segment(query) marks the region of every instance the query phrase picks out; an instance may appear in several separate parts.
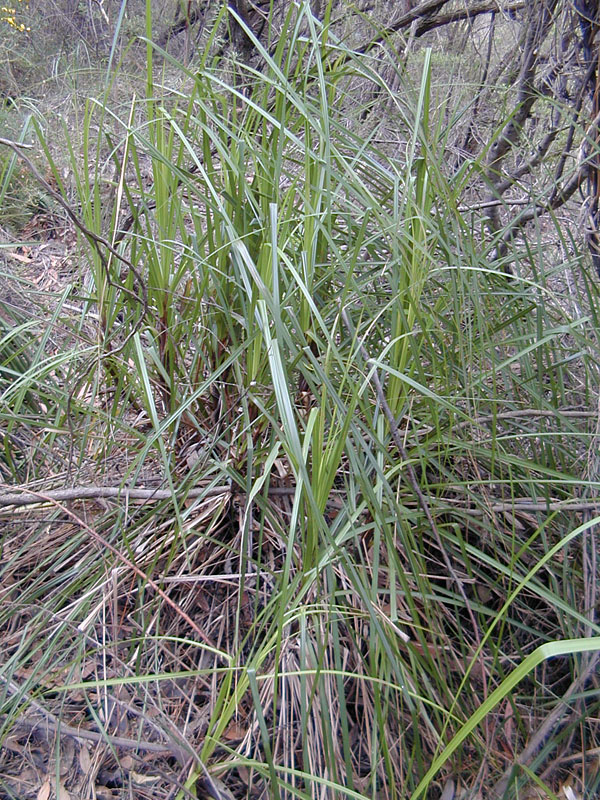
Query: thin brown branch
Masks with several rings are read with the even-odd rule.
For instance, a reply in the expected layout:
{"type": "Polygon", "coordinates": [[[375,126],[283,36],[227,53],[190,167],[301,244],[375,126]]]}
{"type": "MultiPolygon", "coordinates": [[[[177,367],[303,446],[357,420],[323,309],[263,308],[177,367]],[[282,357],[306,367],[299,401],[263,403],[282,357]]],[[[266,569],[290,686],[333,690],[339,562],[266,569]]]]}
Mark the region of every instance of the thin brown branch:
{"type": "Polygon", "coordinates": [[[0,674],[0,680],[4,684],[6,692],[10,695],[15,695],[21,698],[43,716],[44,720],[29,720],[21,717],[13,724],[17,727],[25,728],[32,731],[40,727],[47,731],[83,740],[108,743],[114,746],[151,752],[175,755],[179,761],[189,756],[188,752],[183,748],[171,742],[167,744],[140,741],[74,727],[64,723],[48,710],[37,700],[15,683],[4,676],[0,674]]]}
{"type": "MultiPolygon", "coordinates": [[[[506,227],[500,238],[500,247],[496,250],[501,254],[505,251],[508,244],[527,223],[549,212],[554,211],[561,207],[569,200],[588,178],[592,169],[592,161],[589,157],[581,163],[579,168],[561,188],[554,185],[546,199],[537,202],[517,216],[510,225],[506,227]]],[[[600,114],[597,114],[588,127],[584,140],[589,140],[591,133],[600,121],[600,114]]],[[[498,214],[498,209],[493,213],[498,214]]],[[[493,215],[489,212],[488,217],[493,215]]]]}
{"type": "MultiPolygon", "coordinates": [[[[570,120],[569,127],[565,142],[555,170],[553,182],[554,186],[558,186],[562,178],[568,158],[572,155],[572,147],[576,132],[579,127],[583,105],[589,83],[594,72],[596,64],[594,62],[588,66],[585,76],[578,78],[579,84],[579,88],[576,95],[576,99],[570,110],[570,120]]],[[[564,102],[570,100],[564,86],[565,76],[561,78],[562,87],[558,98],[564,102]]],[[[563,38],[571,40],[572,36],[572,28],[568,35],[563,38]]],[[[563,59],[565,62],[565,73],[567,70],[569,59],[563,59]]]]}
{"type": "Polygon", "coordinates": [[[426,15],[437,14],[451,0],[426,0],[414,8],[401,15],[388,26],[384,28],[380,34],[371,40],[356,52],[365,54],[375,47],[383,43],[388,39],[390,35],[406,28],[410,28],[413,22],[426,15]]]}
{"type": "Polygon", "coordinates": [[[473,425],[480,425],[491,422],[515,419],[538,417],[558,418],[562,417],[567,418],[592,418],[597,419],[598,415],[595,411],[563,410],[559,409],[553,410],[525,409],[508,412],[503,412],[496,414],[491,414],[460,422],[453,426],[453,430],[455,430],[473,425]]]}
{"type": "MultiPolygon", "coordinates": [[[[189,10],[181,16],[177,14],[175,19],[171,25],[167,28],[157,37],[156,42],[158,46],[163,48],[167,46],[170,40],[176,37],[184,31],[188,31],[197,21],[201,19],[205,9],[196,8],[189,10]]],[[[178,13],[182,7],[178,6],[178,13]]]]}
{"type": "MultiPolygon", "coordinates": [[[[0,137],[0,144],[9,147],[20,159],[24,161],[36,180],[65,211],[73,223],[81,232],[98,253],[111,285],[115,285],[110,278],[106,259],[102,251],[103,247],[131,270],[141,290],[142,298],[133,291],[122,285],[118,287],[137,301],[141,300],[144,308],[144,314],[147,310],[147,289],[138,271],[131,261],[124,256],[106,239],[87,228],[72,208],[64,199],[60,193],[53,188],[39,172],[33,162],[23,151],[24,144],[0,137]]],[[[110,354],[114,355],[114,351],[110,354]]]]}
{"type": "MultiPolygon", "coordinates": [[[[438,510],[448,513],[448,505],[458,510],[462,510],[473,516],[483,516],[490,511],[499,513],[506,512],[512,513],[525,512],[546,512],[593,511],[600,512],[600,499],[593,501],[586,501],[572,500],[541,502],[531,501],[525,498],[518,498],[505,502],[492,502],[485,510],[471,508],[468,501],[456,500],[449,498],[443,498],[444,506],[438,510]]],[[[439,498],[429,497],[431,503],[440,502],[439,498]]]]}
{"type": "Polygon", "coordinates": [[[530,205],[531,201],[529,198],[514,199],[508,198],[498,198],[494,200],[488,200],[483,202],[458,206],[457,210],[461,213],[466,213],[491,208],[495,206],[526,205],[530,205]]]}
{"type": "Polygon", "coordinates": [[[490,67],[496,28],[496,14],[494,10],[491,15],[491,19],[487,36],[488,40],[485,61],[480,81],[481,91],[477,93],[473,107],[469,124],[462,145],[462,150],[468,153],[475,127],[475,121],[478,116],[479,106],[484,95],[483,89],[486,85],[490,67]]]}
{"type": "MultiPolygon", "coordinates": [[[[13,492],[0,495],[0,507],[14,506],[18,507],[27,505],[95,499],[141,500],[146,501],[164,501],[174,496],[171,490],[94,486],[80,486],[68,489],[48,490],[42,494],[34,493],[24,489],[22,493],[13,492]]],[[[571,500],[543,502],[534,502],[524,498],[515,498],[509,502],[497,502],[488,507],[492,511],[579,511],[600,509],[600,501],[575,501],[571,500]]],[[[243,495],[243,491],[233,490],[231,486],[223,485],[207,488],[194,488],[185,493],[186,498],[197,498],[227,496],[232,494],[243,495]]],[[[455,507],[463,508],[473,514],[482,515],[483,511],[470,508],[468,502],[447,498],[443,501],[455,507]]],[[[269,489],[269,496],[290,496],[296,493],[296,487],[274,487],[269,489]]],[[[482,418],[473,422],[479,422],[513,418],[525,415],[520,412],[510,413],[482,418]]],[[[592,416],[592,412],[567,412],[564,416],[592,416]]],[[[439,498],[422,496],[426,502],[437,502],[439,498]]],[[[537,412],[542,416],[553,416],[552,412],[537,412]]]]}
{"type": "Polygon", "coordinates": [[[478,16],[489,13],[497,13],[501,12],[505,14],[521,10],[527,7],[527,3],[523,0],[503,5],[497,2],[484,2],[452,11],[446,14],[438,16],[425,20],[417,25],[415,36],[419,37],[432,30],[446,25],[465,20],[470,20],[478,16]]]}
{"type": "Polygon", "coordinates": [[[570,763],[573,763],[577,761],[584,761],[587,759],[592,759],[597,760],[597,757],[600,757],[600,747],[595,747],[560,757],[555,761],[559,765],[570,763]]]}
{"type": "Polygon", "coordinates": [[[527,223],[549,212],[554,211],[563,206],[575,193],[590,174],[591,166],[589,162],[585,162],[581,167],[561,189],[557,191],[553,190],[548,200],[538,202],[532,207],[522,212],[504,231],[501,237],[501,251],[527,223]]]}
{"type": "MultiPolygon", "coordinates": [[[[22,506],[35,504],[63,502],[91,499],[107,499],[157,501],[167,500],[174,497],[174,492],[170,490],[150,488],[135,488],[111,486],[76,486],[68,489],[47,490],[43,492],[35,492],[25,487],[11,487],[12,491],[5,494],[0,494],[0,506],[22,506]]],[[[197,498],[223,496],[244,493],[228,485],[222,485],[202,488],[198,487],[188,490],[185,494],[185,498],[197,498]]],[[[292,487],[274,487],[269,489],[269,495],[281,496],[293,495],[296,490],[292,487]]]]}
{"type": "MultiPolygon", "coordinates": [[[[491,146],[488,153],[485,172],[491,188],[488,200],[498,199],[508,186],[503,189],[505,182],[502,172],[502,164],[508,153],[512,151],[521,137],[524,124],[532,112],[533,107],[540,94],[536,91],[534,82],[539,62],[538,54],[551,23],[556,0],[543,1],[530,4],[527,22],[527,30],[516,91],[514,110],[509,120],[491,146]]],[[[497,234],[502,227],[500,217],[499,206],[489,208],[487,213],[488,227],[493,234],[497,234]]],[[[498,255],[502,255],[506,244],[502,238],[503,246],[497,249],[498,255]]],[[[506,266],[506,272],[511,273],[510,268],[506,266]]]]}
{"type": "Polygon", "coordinates": [[[23,729],[31,733],[38,729],[78,740],[109,744],[113,747],[119,747],[146,752],[150,752],[165,755],[173,755],[181,762],[188,752],[171,743],[166,744],[155,742],[149,742],[101,733],[81,728],[76,728],[60,721],[44,709],[43,713],[48,717],[45,719],[35,720],[20,718],[12,726],[18,730],[23,729]]]}
{"type": "Polygon", "coordinates": [[[515,145],[520,137],[523,125],[531,113],[531,109],[539,95],[535,90],[534,81],[538,65],[538,49],[545,37],[551,18],[551,14],[545,3],[538,3],[531,6],[527,35],[524,47],[519,77],[517,83],[517,91],[514,112],[490,148],[487,163],[489,174],[494,184],[497,179],[500,162],[515,145]],[[540,19],[535,20],[538,14],[540,19]]]}
{"type": "Polygon", "coordinates": [[[532,170],[540,164],[546,155],[549,149],[561,131],[560,127],[556,126],[546,134],[536,149],[532,157],[515,170],[508,175],[505,180],[499,183],[495,186],[495,190],[500,196],[511,187],[526,175],[530,174],[532,170]]]}
{"type": "Polygon", "coordinates": [[[109,551],[154,590],[198,635],[200,639],[210,646],[217,656],[220,652],[219,648],[185,611],[162,590],[160,586],[132,561],[125,556],[115,547],[66,506],[45,494],[38,492],[29,492],[37,497],[39,502],[50,502],[83,529],[97,542],[104,548],[109,551]]]}

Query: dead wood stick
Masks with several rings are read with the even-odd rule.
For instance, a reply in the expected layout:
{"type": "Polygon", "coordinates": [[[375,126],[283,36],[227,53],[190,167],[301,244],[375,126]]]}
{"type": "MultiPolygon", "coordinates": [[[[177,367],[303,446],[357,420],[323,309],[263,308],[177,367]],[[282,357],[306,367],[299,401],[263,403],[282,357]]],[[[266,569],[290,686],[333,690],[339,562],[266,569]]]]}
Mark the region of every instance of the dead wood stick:
{"type": "Polygon", "coordinates": [[[64,514],[72,519],[78,526],[82,528],[97,542],[105,549],[109,551],[154,590],[175,612],[182,619],[197,633],[201,640],[211,647],[217,656],[224,658],[219,648],[180,605],[167,595],[161,587],[145,572],[141,569],[130,559],[125,556],[114,546],[70,509],[54,499],[48,497],[41,493],[30,493],[36,494],[40,502],[49,501],[64,514]]]}
{"type": "MultiPolygon", "coordinates": [[[[131,261],[124,256],[105,238],[97,234],[86,226],[58,191],[54,189],[40,173],[29,157],[23,152],[23,148],[30,149],[27,145],[0,137],[0,144],[9,147],[17,157],[23,160],[37,181],[66,212],[71,220],[97,252],[107,273],[108,272],[106,259],[102,251],[102,247],[109,251],[113,256],[126,265],[136,279],[142,293],[141,297],[127,287],[120,285],[120,289],[133,297],[137,301],[142,301],[145,311],[147,311],[147,290],[141,276],[131,261]]],[[[108,273],[107,277],[115,286],[108,273]]]]}
{"type": "MultiPolygon", "coordinates": [[[[118,347],[111,349],[104,356],[114,358],[122,351],[140,329],[149,312],[148,297],[148,291],[140,273],[134,264],[122,254],[105,238],[97,234],[86,226],[59,191],[55,190],[41,174],[28,156],[23,152],[23,148],[30,149],[30,146],[1,137],[0,144],[10,148],[26,165],[37,181],[56,201],[66,212],[69,217],[98,255],[108,284],[131,297],[133,301],[141,305],[142,310],[133,327],[118,347]],[[127,266],[139,286],[139,294],[129,288],[122,282],[116,283],[110,273],[109,262],[104,252],[103,248],[109,251],[114,257],[127,266]]],[[[69,411],[73,394],[69,394],[67,409],[69,411]]],[[[71,416],[69,412],[69,428],[71,426],[71,416]]]]}
{"type": "MultiPolygon", "coordinates": [[[[171,742],[165,744],[141,741],[78,728],[61,722],[52,712],[45,708],[41,704],[15,683],[0,674],[0,680],[10,695],[19,695],[41,715],[44,719],[34,720],[19,718],[13,722],[15,728],[25,728],[31,731],[39,728],[73,738],[109,744],[126,748],[143,750],[147,752],[169,753],[175,756],[179,761],[183,761],[189,757],[189,753],[182,747],[171,742]]],[[[6,713],[0,716],[7,718],[6,713]]]]}
{"type": "Polygon", "coordinates": [[[112,735],[75,727],[62,722],[48,711],[43,710],[44,718],[37,720],[20,718],[14,722],[14,729],[24,729],[30,732],[38,729],[82,741],[86,740],[92,742],[110,744],[111,746],[175,756],[181,764],[189,756],[188,752],[181,747],[172,743],[150,742],[112,735]]]}
{"type": "Polygon", "coordinates": [[[558,408],[553,410],[530,409],[524,409],[482,416],[458,423],[453,426],[453,430],[484,423],[514,419],[537,417],[548,417],[552,418],[556,417],[575,418],[591,418],[598,419],[598,414],[596,411],[562,410],[558,408]]]}
{"type": "MultiPolygon", "coordinates": [[[[110,499],[160,501],[166,500],[173,496],[173,491],[161,489],[126,488],[103,486],[77,486],[69,489],[46,490],[43,494],[32,493],[27,489],[0,495],[0,507],[29,505],[57,501],[61,502],[91,499],[110,499]]],[[[491,512],[546,511],[593,511],[600,508],[600,500],[594,501],[568,500],[532,501],[528,498],[515,498],[510,501],[495,501],[488,507],[491,512]]],[[[187,491],[186,498],[215,497],[229,494],[244,495],[244,492],[226,485],[207,488],[195,488],[187,491]]],[[[471,514],[482,515],[484,510],[470,508],[468,502],[459,499],[445,498],[444,502],[455,508],[463,510],[471,514]]],[[[269,496],[291,496],[297,491],[294,486],[288,487],[273,487],[269,489],[269,496]]],[[[424,496],[427,502],[438,502],[438,498],[424,496]]]]}
{"type": "MultiPolygon", "coordinates": [[[[136,488],[109,486],[76,486],[68,489],[42,490],[38,493],[25,488],[17,487],[18,491],[12,491],[6,494],[0,494],[0,506],[7,506],[11,505],[20,506],[56,501],[60,502],[90,499],[106,499],[115,498],[123,500],[138,500],[161,501],[173,497],[174,493],[170,490],[154,488],[136,488]]],[[[193,488],[185,495],[190,498],[205,497],[213,497],[221,495],[230,494],[232,490],[230,486],[225,485],[207,488],[193,488]]]]}
{"type": "MultiPolygon", "coordinates": [[[[491,502],[485,509],[477,508],[471,508],[467,500],[447,498],[442,498],[444,506],[435,510],[445,513],[453,509],[462,511],[473,516],[483,516],[488,512],[495,512],[500,513],[504,512],[515,513],[523,512],[550,511],[568,512],[573,511],[600,511],[600,499],[596,501],[583,501],[573,500],[542,502],[530,501],[524,498],[514,498],[514,500],[502,502],[491,502]]],[[[427,501],[439,502],[440,498],[430,497],[427,501]]]]}
{"type": "MultiPolygon", "coordinates": [[[[43,490],[38,493],[30,490],[26,487],[9,487],[13,490],[5,494],[0,494],[0,507],[7,506],[21,506],[44,503],[49,503],[93,499],[109,499],[158,501],[167,500],[174,496],[174,492],[167,489],[116,487],[117,486],[76,486],[68,489],[43,490]]],[[[189,490],[185,495],[186,498],[193,498],[214,497],[231,494],[241,495],[246,493],[228,485],[221,485],[205,488],[197,487],[189,490]]],[[[268,495],[279,496],[293,495],[297,489],[293,487],[271,487],[268,495]]]]}

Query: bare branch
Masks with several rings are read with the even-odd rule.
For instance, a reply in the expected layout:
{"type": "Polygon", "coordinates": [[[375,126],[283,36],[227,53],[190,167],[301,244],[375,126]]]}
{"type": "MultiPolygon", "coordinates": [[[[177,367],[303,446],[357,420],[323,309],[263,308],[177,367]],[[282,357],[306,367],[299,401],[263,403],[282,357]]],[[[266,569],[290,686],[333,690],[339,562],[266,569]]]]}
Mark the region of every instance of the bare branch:
{"type": "Polygon", "coordinates": [[[416,26],[415,36],[419,37],[436,28],[463,20],[471,20],[478,16],[489,13],[500,13],[509,14],[523,9],[527,7],[525,0],[517,0],[519,1],[504,5],[501,5],[497,2],[483,2],[478,4],[455,10],[446,14],[425,20],[416,26]]]}
{"type": "Polygon", "coordinates": [[[518,232],[529,222],[549,212],[557,209],[564,205],[575,193],[588,176],[591,168],[589,162],[585,162],[577,173],[559,190],[553,189],[551,194],[546,201],[537,202],[531,207],[521,213],[505,230],[501,237],[500,253],[504,252],[509,242],[513,240],[518,232]]]}
{"type": "MultiPolygon", "coordinates": [[[[521,498],[514,498],[509,501],[503,501],[491,502],[485,510],[481,508],[472,508],[469,502],[458,499],[444,498],[444,506],[442,510],[444,514],[448,513],[448,506],[466,513],[472,516],[481,517],[488,513],[502,513],[507,512],[513,514],[521,512],[561,512],[565,513],[572,512],[600,512],[600,500],[595,501],[563,500],[553,500],[536,502],[521,498]]],[[[434,502],[438,498],[429,498],[434,502]]]]}
{"type": "MultiPolygon", "coordinates": [[[[486,176],[492,189],[486,199],[490,201],[501,197],[511,183],[507,184],[502,174],[501,166],[508,153],[515,147],[521,136],[524,124],[530,115],[534,104],[540,95],[536,90],[534,82],[539,61],[538,56],[539,49],[551,24],[553,11],[557,0],[540,0],[531,4],[517,88],[514,110],[508,122],[490,147],[486,163],[486,176]]],[[[487,212],[488,227],[495,234],[501,229],[500,206],[490,206],[487,212]]],[[[503,254],[503,247],[497,250],[499,256],[503,254]]],[[[513,228],[509,228],[509,240],[513,228]]],[[[504,248],[507,240],[502,240],[504,248]]],[[[510,268],[506,267],[506,271],[510,273],[510,268]]]]}
{"type": "MultiPolygon", "coordinates": [[[[75,225],[96,250],[106,269],[106,259],[101,247],[105,248],[116,258],[128,267],[136,279],[143,293],[143,301],[146,306],[146,288],[136,268],[129,259],[124,256],[106,239],[87,228],[72,208],[64,199],[61,194],[52,187],[39,172],[31,160],[23,151],[24,147],[31,148],[18,142],[0,137],[0,144],[9,147],[19,158],[23,160],[37,181],[65,211],[75,225]]],[[[121,285],[120,288],[139,301],[140,299],[136,293],[121,285]]]]}
{"type": "MultiPolygon", "coordinates": [[[[23,506],[51,502],[51,503],[93,499],[140,500],[154,502],[164,501],[174,497],[174,493],[170,490],[154,488],[137,488],[109,486],[77,486],[67,489],[48,490],[41,492],[33,492],[26,487],[4,494],[0,494],[0,507],[13,506],[23,506]]],[[[230,485],[221,485],[209,487],[196,487],[184,492],[186,498],[192,499],[197,498],[225,496],[244,494],[230,485]]],[[[268,495],[279,496],[293,495],[296,490],[292,487],[271,487],[268,495]]]]}
{"type": "Polygon", "coordinates": [[[91,538],[101,545],[105,550],[110,552],[157,593],[175,612],[179,616],[188,624],[191,629],[197,633],[200,639],[213,648],[216,654],[221,653],[215,644],[210,638],[189,615],[189,614],[168,595],[164,591],[154,580],[131,560],[124,555],[101,535],[71,510],[56,500],[41,492],[29,493],[36,496],[38,502],[50,502],[89,534],[91,538]]]}
{"type": "Polygon", "coordinates": [[[406,13],[402,14],[388,26],[377,36],[357,51],[360,53],[366,53],[378,45],[382,44],[392,34],[406,28],[410,28],[413,22],[417,20],[424,15],[435,14],[443,8],[451,0],[426,0],[406,13]]]}

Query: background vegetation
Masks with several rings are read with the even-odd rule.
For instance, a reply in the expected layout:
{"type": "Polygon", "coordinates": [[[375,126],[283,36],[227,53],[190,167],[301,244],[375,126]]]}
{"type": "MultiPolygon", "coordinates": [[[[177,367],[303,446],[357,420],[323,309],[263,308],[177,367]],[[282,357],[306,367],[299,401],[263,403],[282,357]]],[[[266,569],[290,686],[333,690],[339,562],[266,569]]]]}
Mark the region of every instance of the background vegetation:
{"type": "Polygon", "coordinates": [[[0,637],[0,788],[6,797],[77,797],[578,798],[598,795],[598,472],[597,80],[595,61],[597,4],[564,2],[268,3],[32,2],[11,12],[0,31],[3,97],[0,172],[2,283],[0,287],[0,637]]]}

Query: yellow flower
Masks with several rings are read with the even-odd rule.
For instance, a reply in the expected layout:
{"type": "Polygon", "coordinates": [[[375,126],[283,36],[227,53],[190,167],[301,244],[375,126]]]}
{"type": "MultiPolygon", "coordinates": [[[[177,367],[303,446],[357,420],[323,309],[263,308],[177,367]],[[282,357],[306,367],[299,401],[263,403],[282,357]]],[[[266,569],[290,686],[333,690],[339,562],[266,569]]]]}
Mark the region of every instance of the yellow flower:
{"type": "MultiPolygon", "coordinates": [[[[16,16],[17,11],[15,7],[11,6],[1,6],[0,9],[0,21],[5,22],[16,30],[20,32],[30,31],[30,28],[23,23],[17,21],[16,16]]],[[[29,0],[16,0],[20,3],[25,3],[25,7],[28,8],[29,0]]]]}

